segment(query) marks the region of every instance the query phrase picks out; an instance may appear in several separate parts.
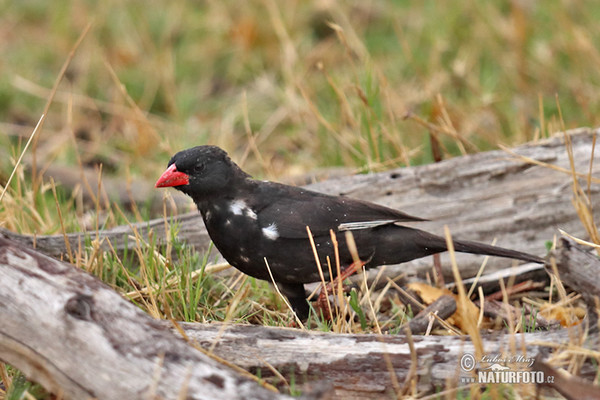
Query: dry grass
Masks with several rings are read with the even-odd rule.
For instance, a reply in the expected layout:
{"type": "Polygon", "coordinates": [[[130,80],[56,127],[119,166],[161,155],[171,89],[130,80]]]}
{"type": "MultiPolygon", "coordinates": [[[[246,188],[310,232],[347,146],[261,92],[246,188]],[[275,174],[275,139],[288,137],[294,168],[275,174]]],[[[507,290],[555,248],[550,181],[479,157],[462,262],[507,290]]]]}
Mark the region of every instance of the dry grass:
{"type": "MultiPolygon", "coordinates": [[[[240,3],[173,1],[146,8],[137,3],[33,2],[8,4],[0,17],[3,73],[0,77],[0,226],[20,233],[49,234],[107,227],[147,219],[151,214],[144,204],[125,213],[100,186],[100,175],[153,181],[175,150],[208,142],[224,147],[252,173],[271,178],[294,175],[326,166],[343,166],[364,172],[417,163],[539,138],[564,128],[598,125],[600,68],[598,7],[578,2],[473,2],[450,4],[428,1],[417,4],[351,3],[331,5],[307,2],[263,0],[240,3]],[[97,171],[98,181],[86,181],[72,194],[47,179],[37,179],[50,164],[59,164],[97,171]],[[99,187],[90,204],[83,203],[81,194],[99,187]],[[33,129],[40,120],[44,129],[33,129]]],[[[236,274],[221,279],[213,274],[220,268],[177,241],[174,226],[166,249],[159,249],[136,234],[133,253],[103,252],[96,241],[68,252],[70,262],[102,278],[156,318],[191,321],[247,322],[279,326],[291,322],[283,300],[265,284],[236,274]],[[172,247],[178,259],[170,258],[172,247]]],[[[394,332],[411,314],[396,298],[389,298],[392,280],[377,292],[364,281],[362,291],[345,295],[337,285],[329,309],[333,319],[314,317],[309,328],[338,332],[394,332]]],[[[589,201],[590,185],[595,182],[589,171],[571,171],[575,206],[594,244],[600,241],[589,201]]],[[[582,348],[576,343],[555,356],[575,373],[582,348]]],[[[556,300],[551,287],[549,304],[536,304],[541,308],[572,307],[575,301],[562,288],[556,300]]],[[[0,378],[6,385],[16,375],[0,363],[0,378]]],[[[481,318],[462,331],[476,337],[481,318]]],[[[331,260],[330,269],[340,269],[339,260],[331,260]]],[[[523,331],[523,326],[509,326],[511,332],[523,331]]],[[[471,302],[464,293],[459,296],[462,302],[471,302]]]]}

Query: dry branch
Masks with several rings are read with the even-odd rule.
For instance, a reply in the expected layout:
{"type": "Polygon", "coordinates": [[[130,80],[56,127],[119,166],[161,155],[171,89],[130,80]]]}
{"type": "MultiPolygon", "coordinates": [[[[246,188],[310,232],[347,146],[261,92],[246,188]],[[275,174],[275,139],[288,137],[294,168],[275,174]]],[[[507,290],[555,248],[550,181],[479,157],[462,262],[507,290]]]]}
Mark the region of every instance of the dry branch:
{"type": "Polygon", "coordinates": [[[443,295],[413,317],[408,324],[408,325],[412,334],[424,334],[428,329],[438,329],[441,325],[438,320],[433,318],[432,314],[434,314],[442,320],[446,319],[456,312],[457,307],[455,297],[448,295],[443,295]]]}
{"type": "MultiPolygon", "coordinates": [[[[433,220],[417,224],[422,228],[440,234],[444,225],[448,225],[454,237],[491,243],[495,240],[498,245],[539,255],[545,254],[544,243],[554,237],[557,226],[576,236],[585,238],[586,234],[572,205],[571,176],[567,173],[531,163],[502,151],[492,151],[455,158],[431,165],[403,168],[386,172],[337,178],[307,186],[314,190],[369,200],[433,220]]],[[[513,152],[539,163],[546,163],[566,170],[570,167],[562,133],[553,138],[518,147],[513,152]]],[[[209,239],[199,215],[194,212],[172,218],[179,224],[179,238],[201,251],[208,247],[209,239]]],[[[593,130],[583,128],[567,132],[571,135],[576,171],[586,175],[590,164],[593,130]]],[[[39,250],[55,257],[65,253],[65,243],[62,235],[30,237],[2,231],[8,236],[28,245],[35,243],[39,250]]],[[[134,244],[128,237],[133,233],[128,225],[99,232],[99,238],[109,240],[117,250],[134,244]]],[[[137,224],[133,226],[145,237],[151,228],[160,242],[167,236],[163,218],[137,224]]],[[[474,276],[483,258],[470,255],[459,255],[462,276],[474,276]]],[[[432,267],[430,259],[420,259],[403,265],[394,271],[414,271],[432,267]]],[[[77,249],[84,241],[84,233],[75,233],[68,236],[72,248],[77,249]]],[[[491,259],[487,271],[511,265],[509,260],[491,259]]],[[[600,201],[600,187],[595,181],[591,186],[591,203],[600,201]]],[[[599,163],[594,163],[592,175],[597,176],[600,169],[599,163]]],[[[96,238],[96,232],[88,232],[91,239],[96,238]]],[[[442,257],[443,266],[448,264],[446,258],[442,257]]]]}

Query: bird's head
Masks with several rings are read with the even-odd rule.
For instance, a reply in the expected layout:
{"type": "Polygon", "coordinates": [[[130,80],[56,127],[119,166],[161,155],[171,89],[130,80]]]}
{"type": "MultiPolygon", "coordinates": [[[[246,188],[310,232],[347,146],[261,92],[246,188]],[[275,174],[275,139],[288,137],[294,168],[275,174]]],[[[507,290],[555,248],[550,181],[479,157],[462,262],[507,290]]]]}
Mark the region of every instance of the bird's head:
{"type": "Polygon", "coordinates": [[[170,160],[166,169],[155,184],[155,188],[166,187],[173,187],[192,197],[196,202],[226,193],[235,179],[245,179],[249,176],[239,168],[229,157],[226,152],[218,147],[205,145],[195,147],[178,152],[170,160]]]}

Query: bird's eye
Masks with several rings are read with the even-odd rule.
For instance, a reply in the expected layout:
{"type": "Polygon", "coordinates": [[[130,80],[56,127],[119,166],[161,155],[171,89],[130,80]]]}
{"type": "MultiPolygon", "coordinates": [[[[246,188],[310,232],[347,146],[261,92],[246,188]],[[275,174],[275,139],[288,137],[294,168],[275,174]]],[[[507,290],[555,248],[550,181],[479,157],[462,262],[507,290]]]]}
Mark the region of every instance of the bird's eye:
{"type": "Polygon", "coordinates": [[[205,164],[203,163],[198,163],[200,164],[196,164],[193,169],[194,174],[198,174],[202,172],[205,168],[205,164]]]}

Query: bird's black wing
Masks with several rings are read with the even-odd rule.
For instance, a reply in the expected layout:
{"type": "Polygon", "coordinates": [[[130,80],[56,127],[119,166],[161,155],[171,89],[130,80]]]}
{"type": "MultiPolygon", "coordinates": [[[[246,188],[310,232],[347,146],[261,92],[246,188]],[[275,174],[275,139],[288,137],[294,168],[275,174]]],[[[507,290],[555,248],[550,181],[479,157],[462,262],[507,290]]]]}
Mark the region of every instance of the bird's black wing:
{"type": "Polygon", "coordinates": [[[279,237],[286,238],[307,238],[306,226],[310,227],[311,232],[314,236],[329,235],[330,229],[335,232],[349,230],[365,229],[397,222],[424,221],[424,220],[384,206],[349,198],[332,196],[295,187],[273,183],[266,185],[261,185],[262,189],[257,197],[259,204],[254,205],[260,225],[264,227],[274,225],[279,237]]]}

